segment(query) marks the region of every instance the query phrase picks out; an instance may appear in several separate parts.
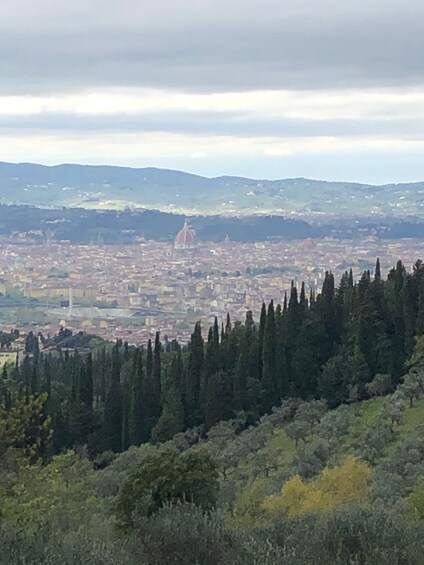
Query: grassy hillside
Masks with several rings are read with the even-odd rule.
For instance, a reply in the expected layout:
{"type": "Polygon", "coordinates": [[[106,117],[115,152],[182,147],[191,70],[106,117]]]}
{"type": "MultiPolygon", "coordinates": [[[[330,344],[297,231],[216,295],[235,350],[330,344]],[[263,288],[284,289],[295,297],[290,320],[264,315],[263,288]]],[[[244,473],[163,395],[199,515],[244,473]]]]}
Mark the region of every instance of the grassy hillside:
{"type": "MultiPolygon", "coordinates": [[[[334,464],[338,460],[351,453],[365,456],[360,453],[360,446],[368,440],[368,435],[378,424],[384,416],[384,410],[391,397],[378,397],[348,406],[342,406],[324,415],[322,419],[296,448],[294,441],[287,434],[284,426],[278,426],[270,432],[264,451],[277,458],[278,473],[284,468],[291,472],[295,463],[296,456],[303,455],[308,446],[313,445],[315,441],[324,438],[334,443],[333,453],[327,463],[334,464]],[[336,423],[341,418],[350,424],[346,430],[334,427],[332,433],[326,428],[332,421],[336,423]]],[[[424,424],[424,398],[419,398],[411,408],[407,402],[400,423],[395,425],[381,453],[372,462],[376,468],[388,461],[396,449],[403,446],[418,433],[421,433],[421,429],[424,424]]]]}

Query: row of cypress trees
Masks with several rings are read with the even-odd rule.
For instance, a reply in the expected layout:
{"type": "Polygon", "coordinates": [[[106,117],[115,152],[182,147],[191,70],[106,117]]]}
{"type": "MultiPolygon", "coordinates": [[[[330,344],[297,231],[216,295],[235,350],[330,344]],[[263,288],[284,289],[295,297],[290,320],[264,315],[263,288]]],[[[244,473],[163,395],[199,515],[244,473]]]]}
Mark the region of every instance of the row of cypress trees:
{"type": "Polygon", "coordinates": [[[320,293],[306,292],[304,283],[299,290],[293,285],[281,304],[263,304],[259,320],[256,324],[249,310],[243,323],[233,324],[228,316],[225,324],[219,325],[216,318],[204,340],[200,323],[196,324],[189,343],[182,348],[177,342],[162,344],[159,333],[145,347],[137,348],[118,340],[86,355],[64,353],[44,355],[38,351],[12,370],[4,371],[1,379],[2,403],[7,410],[18,397],[47,393],[46,411],[51,417],[54,430],[51,452],[77,444],[88,444],[94,452],[107,450],[120,451],[147,441],[163,441],[188,428],[200,425],[204,430],[243,411],[251,422],[287,397],[324,398],[332,406],[367,397],[366,386],[378,373],[390,374],[394,385],[401,380],[405,364],[414,347],[414,336],[424,334],[424,265],[416,261],[410,274],[400,261],[383,282],[378,259],[373,275],[367,270],[356,284],[351,271],[344,273],[336,289],[333,273],[326,273],[320,293]]]}

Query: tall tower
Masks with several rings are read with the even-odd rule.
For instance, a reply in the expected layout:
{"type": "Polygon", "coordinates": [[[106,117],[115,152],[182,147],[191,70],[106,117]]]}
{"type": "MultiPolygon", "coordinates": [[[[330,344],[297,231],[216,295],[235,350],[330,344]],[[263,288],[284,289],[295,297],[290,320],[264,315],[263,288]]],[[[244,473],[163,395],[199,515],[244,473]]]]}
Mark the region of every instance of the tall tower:
{"type": "Polygon", "coordinates": [[[73,313],[73,288],[71,287],[69,287],[69,301],[68,314],[70,318],[72,317],[73,313]]]}

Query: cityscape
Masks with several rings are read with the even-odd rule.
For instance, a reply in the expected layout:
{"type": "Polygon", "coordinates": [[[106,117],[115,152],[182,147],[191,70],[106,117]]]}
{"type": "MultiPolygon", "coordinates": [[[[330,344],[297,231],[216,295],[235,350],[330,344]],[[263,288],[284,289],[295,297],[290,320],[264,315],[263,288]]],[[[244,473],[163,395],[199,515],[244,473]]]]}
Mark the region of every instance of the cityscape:
{"type": "Polygon", "coordinates": [[[295,0],[131,0],[109,1],[5,0],[1,2],[0,41],[0,565],[424,565],[424,2],[420,0],[295,0]]]}
{"type": "Polygon", "coordinates": [[[369,237],[353,241],[330,238],[273,242],[239,243],[230,241],[228,237],[220,243],[199,241],[187,222],[172,242],[146,241],[125,245],[72,244],[68,242],[51,242],[36,244],[20,240],[5,239],[1,244],[0,261],[1,327],[5,332],[15,327],[24,332],[39,331],[47,335],[56,333],[60,327],[97,334],[107,340],[119,338],[136,345],[145,345],[159,330],[164,338],[175,339],[182,343],[188,342],[197,320],[207,329],[216,316],[221,324],[229,313],[232,321],[244,321],[247,311],[251,310],[257,320],[263,302],[281,303],[293,283],[299,288],[305,282],[306,291],[319,293],[327,270],[332,272],[337,282],[346,270],[352,269],[356,281],[367,268],[373,272],[377,256],[380,260],[382,271],[386,273],[401,259],[409,269],[414,260],[422,256],[423,241],[410,239],[385,240],[369,237]]]}

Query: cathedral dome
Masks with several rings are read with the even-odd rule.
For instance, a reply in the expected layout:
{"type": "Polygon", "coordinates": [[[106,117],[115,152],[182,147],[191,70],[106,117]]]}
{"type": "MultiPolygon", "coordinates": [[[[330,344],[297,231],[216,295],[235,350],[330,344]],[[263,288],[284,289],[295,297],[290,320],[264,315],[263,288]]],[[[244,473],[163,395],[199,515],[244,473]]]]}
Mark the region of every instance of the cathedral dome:
{"type": "Polygon", "coordinates": [[[174,248],[182,250],[187,249],[193,249],[197,248],[197,243],[195,231],[189,228],[187,221],[186,221],[182,229],[176,236],[174,242],[174,248]]]}

